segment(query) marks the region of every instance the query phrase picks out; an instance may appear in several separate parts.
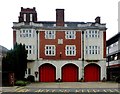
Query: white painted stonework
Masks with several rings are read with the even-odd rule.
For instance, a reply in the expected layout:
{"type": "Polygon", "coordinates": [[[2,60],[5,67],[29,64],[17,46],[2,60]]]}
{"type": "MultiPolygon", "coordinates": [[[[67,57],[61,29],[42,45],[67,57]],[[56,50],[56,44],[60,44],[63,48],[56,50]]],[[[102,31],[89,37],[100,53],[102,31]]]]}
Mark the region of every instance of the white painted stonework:
{"type": "MultiPolygon", "coordinates": [[[[36,70],[38,73],[38,77],[37,78],[35,77],[35,80],[38,81],[39,81],[39,68],[41,65],[48,63],[53,65],[54,67],[55,65],[56,71],[56,79],[60,78],[60,80],[62,76],[61,71],[62,73],[62,67],[67,64],[73,64],[77,66],[78,68],[78,79],[80,80],[82,77],[82,61],[78,60],[37,60],[39,61],[35,60],[37,61],[28,63],[27,68],[30,68],[31,70],[31,75],[35,76],[35,72],[36,70]]],[[[105,77],[106,79],[106,62],[104,59],[103,61],[95,62],[91,62],[87,63],[89,62],[84,62],[84,67],[89,64],[94,63],[98,65],[99,65],[101,70],[100,71],[100,80],[101,80],[105,77]]],[[[28,75],[27,73],[25,77],[28,77],[28,75]]]]}

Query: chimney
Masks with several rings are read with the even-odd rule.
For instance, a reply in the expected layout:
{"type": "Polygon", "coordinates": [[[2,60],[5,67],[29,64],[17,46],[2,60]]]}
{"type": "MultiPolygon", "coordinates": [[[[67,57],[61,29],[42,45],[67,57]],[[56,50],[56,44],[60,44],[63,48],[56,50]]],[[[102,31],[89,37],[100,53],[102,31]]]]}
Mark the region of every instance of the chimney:
{"type": "Polygon", "coordinates": [[[19,18],[19,22],[26,22],[27,23],[32,22],[36,22],[37,20],[37,15],[36,8],[35,7],[31,8],[25,8],[21,7],[20,15],[19,18]]]}
{"type": "Polygon", "coordinates": [[[100,24],[100,17],[99,16],[95,18],[95,23],[96,23],[100,24]]]}
{"type": "Polygon", "coordinates": [[[56,9],[56,26],[64,26],[64,9],[56,9]]]}

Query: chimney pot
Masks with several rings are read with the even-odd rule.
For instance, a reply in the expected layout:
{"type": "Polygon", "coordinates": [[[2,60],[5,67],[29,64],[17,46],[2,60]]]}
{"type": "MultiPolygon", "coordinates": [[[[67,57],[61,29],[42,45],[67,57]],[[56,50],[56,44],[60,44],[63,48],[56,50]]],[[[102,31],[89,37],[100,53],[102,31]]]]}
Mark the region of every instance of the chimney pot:
{"type": "Polygon", "coordinates": [[[100,24],[100,17],[99,16],[95,18],[95,23],[96,23],[100,24]]]}

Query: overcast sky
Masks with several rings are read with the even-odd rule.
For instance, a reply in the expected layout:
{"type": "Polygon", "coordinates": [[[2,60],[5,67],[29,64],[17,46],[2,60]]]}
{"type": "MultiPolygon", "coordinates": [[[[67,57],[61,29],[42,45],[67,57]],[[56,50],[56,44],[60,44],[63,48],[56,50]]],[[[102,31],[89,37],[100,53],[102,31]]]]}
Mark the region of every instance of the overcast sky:
{"type": "Polygon", "coordinates": [[[56,13],[55,9],[57,8],[61,8],[65,9],[65,21],[71,21],[90,22],[94,22],[94,19],[98,16],[102,17],[101,18],[101,23],[106,23],[106,27],[108,28],[106,32],[107,32],[107,40],[118,32],[118,1],[120,0],[0,0],[0,45],[1,45],[9,49],[11,49],[13,46],[13,31],[11,27],[13,26],[13,22],[17,22],[18,20],[19,13],[21,9],[21,7],[27,8],[31,8],[36,7],[37,12],[39,21],[55,21],[56,19],[56,13]]]}

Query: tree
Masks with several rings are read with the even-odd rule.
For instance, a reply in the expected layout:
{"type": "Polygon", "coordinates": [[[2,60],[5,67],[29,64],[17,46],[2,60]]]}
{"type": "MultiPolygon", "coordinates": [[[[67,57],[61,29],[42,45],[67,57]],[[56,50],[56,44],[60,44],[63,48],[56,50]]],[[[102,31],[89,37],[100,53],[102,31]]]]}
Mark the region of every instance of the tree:
{"type": "Polygon", "coordinates": [[[25,45],[19,44],[15,44],[14,47],[14,49],[9,51],[7,54],[8,55],[4,58],[3,59],[2,63],[4,64],[2,64],[3,66],[2,70],[5,71],[13,71],[15,73],[15,77],[17,80],[21,80],[24,79],[26,68],[27,70],[27,50],[25,49],[25,45]]]}

